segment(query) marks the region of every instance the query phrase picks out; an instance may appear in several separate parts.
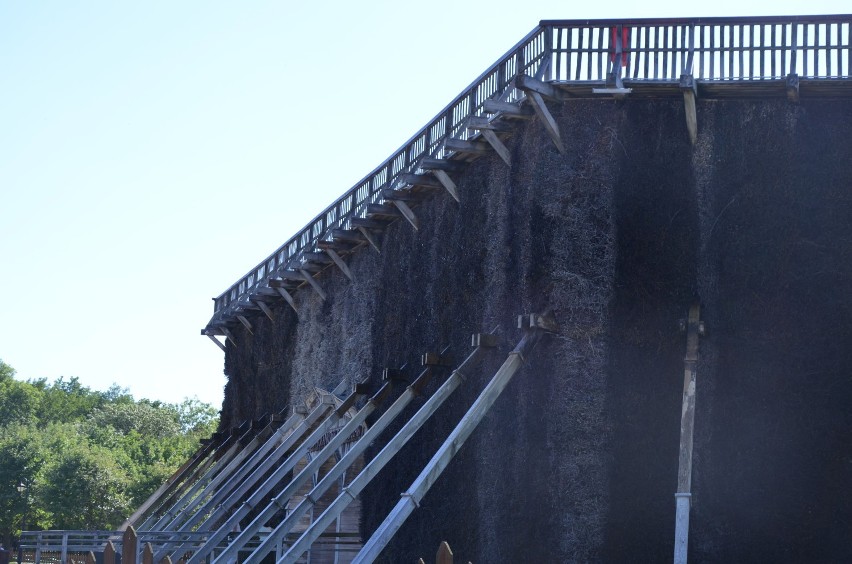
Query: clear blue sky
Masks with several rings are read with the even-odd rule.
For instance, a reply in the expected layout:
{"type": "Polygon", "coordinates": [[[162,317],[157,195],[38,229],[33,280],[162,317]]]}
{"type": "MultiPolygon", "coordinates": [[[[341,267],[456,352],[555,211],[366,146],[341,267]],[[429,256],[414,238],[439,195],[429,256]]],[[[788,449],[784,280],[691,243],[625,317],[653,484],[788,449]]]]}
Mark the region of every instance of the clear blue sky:
{"type": "Polygon", "coordinates": [[[699,10],[699,3],[525,1],[397,2],[239,2],[45,2],[0,0],[0,297],[0,358],[17,369],[20,379],[73,377],[98,390],[116,383],[138,396],[174,402],[193,396],[220,406],[224,384],[222,352],[199,333],[212,313],[211,297],[218,295],[386,157],[542,19],[842,13],[849,2],[710,2],[699,10]]]}

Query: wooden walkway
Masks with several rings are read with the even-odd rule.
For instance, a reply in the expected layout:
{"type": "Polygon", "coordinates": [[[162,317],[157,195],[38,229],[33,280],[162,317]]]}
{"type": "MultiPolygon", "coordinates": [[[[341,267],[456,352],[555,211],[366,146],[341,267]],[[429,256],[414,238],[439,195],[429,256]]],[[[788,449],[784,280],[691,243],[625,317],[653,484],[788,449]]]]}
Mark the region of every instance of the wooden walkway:
{"type": "Polygon", "coordinates": [[[520,122],[537,117],[559,150],[564,151],[559,128],[547,107],[580,98],[605,97],[627,98],[672,97],[684,99],[687,133],[694,144],[697,135],[696,100],[712,98],[781,97],[795,103],[805,97],[852,96],[852,15],[787,17],[543,21],[478,78],[401,147],[295,235],[214,300],[214,314],[202,332],[225,351],[225,345],[217,336],[234,341],[233,327],[240,326],[253,332],[252,318],[259,316],[273,317],[272,303],[283,300],[295,309],[293,292],[305,286],[325,300],[321,272],[336,268],[349,278],[353,278],[345,259],[362,248],[379,247],[378,235],[392,222],[402,219],[418,230],[417,204],[434,193],[446,191],[458,201],[462,195],[453,179],[471,160],[496,152],[509,167],[512,158],[504,143],[520,122]]]}

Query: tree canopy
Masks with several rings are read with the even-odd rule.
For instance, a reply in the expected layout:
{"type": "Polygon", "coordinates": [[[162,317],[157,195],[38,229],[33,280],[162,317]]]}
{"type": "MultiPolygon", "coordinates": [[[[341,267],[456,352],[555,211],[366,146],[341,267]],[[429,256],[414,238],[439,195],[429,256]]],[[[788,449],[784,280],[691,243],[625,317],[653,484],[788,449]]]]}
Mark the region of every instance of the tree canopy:
{"type": "Polygon", "coordinates": [[[126,390],[115,385],[103,392],[84,387],[77,378],[59,378],[50,384],[44,379],[29,381],[15,380],[15,370],[0,359],[0,539],[9,544],[18,536],[23,524],[28,530],[49,529],[114,529],[184,462],[199,447],[199,440],[213,434],[218,423],[218,410],[193,397],[176,405],[144,399],[136,401],[126,390]],[[17,492],[20,484],[25,486],[25,492],[17,492]]]}

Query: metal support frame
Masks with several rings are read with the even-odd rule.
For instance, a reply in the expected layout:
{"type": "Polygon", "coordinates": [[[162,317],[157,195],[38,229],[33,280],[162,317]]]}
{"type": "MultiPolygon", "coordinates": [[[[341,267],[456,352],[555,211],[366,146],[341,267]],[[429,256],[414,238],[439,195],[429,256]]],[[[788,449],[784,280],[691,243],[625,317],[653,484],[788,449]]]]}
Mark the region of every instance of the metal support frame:
{"type": "Polygon", "coordinates": [[[676,497],[676,507],[674,564],[686,564],[688,548],[689,514],[691,503],[691,482],[697,367],[699,356],[699,338],[703,328],[700,319],[700,305],[696,303],[690,307],[686,324],[687,340],[686,353],[684,361],[684,385],[682,403],[678,481],[676,497]]]}

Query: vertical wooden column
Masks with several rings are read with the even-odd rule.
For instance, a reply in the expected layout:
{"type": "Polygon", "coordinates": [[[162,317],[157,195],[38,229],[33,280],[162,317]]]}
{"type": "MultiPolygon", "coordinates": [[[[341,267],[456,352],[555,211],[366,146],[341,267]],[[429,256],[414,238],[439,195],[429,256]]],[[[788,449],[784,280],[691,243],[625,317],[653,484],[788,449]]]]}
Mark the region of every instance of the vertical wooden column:
{"type": "Polygon", "coordinates": [[[696,303],[690,307],[686,325],[687,337],[682,405],[678,482],[676,497],[676,513],[674,559],[674,564],[686,564],[688,543],[689,517],[691,502],[691,477],[696,386],[699,338],[701,332],[700,305],[696,303]]]}
{"type": "Polygon", "coordinates": [[[116,552],[112,541],[108,541],[106,545],[104,550],[103,563],[106,564],[115,564],[115,556],[116,552]]]}
{"type": "Polygon", "coordinates": [[[133,526],[128,526],[123,535],[122,548],[122,564],[136,564],[138,539],[136,532],[133,526]]]}

